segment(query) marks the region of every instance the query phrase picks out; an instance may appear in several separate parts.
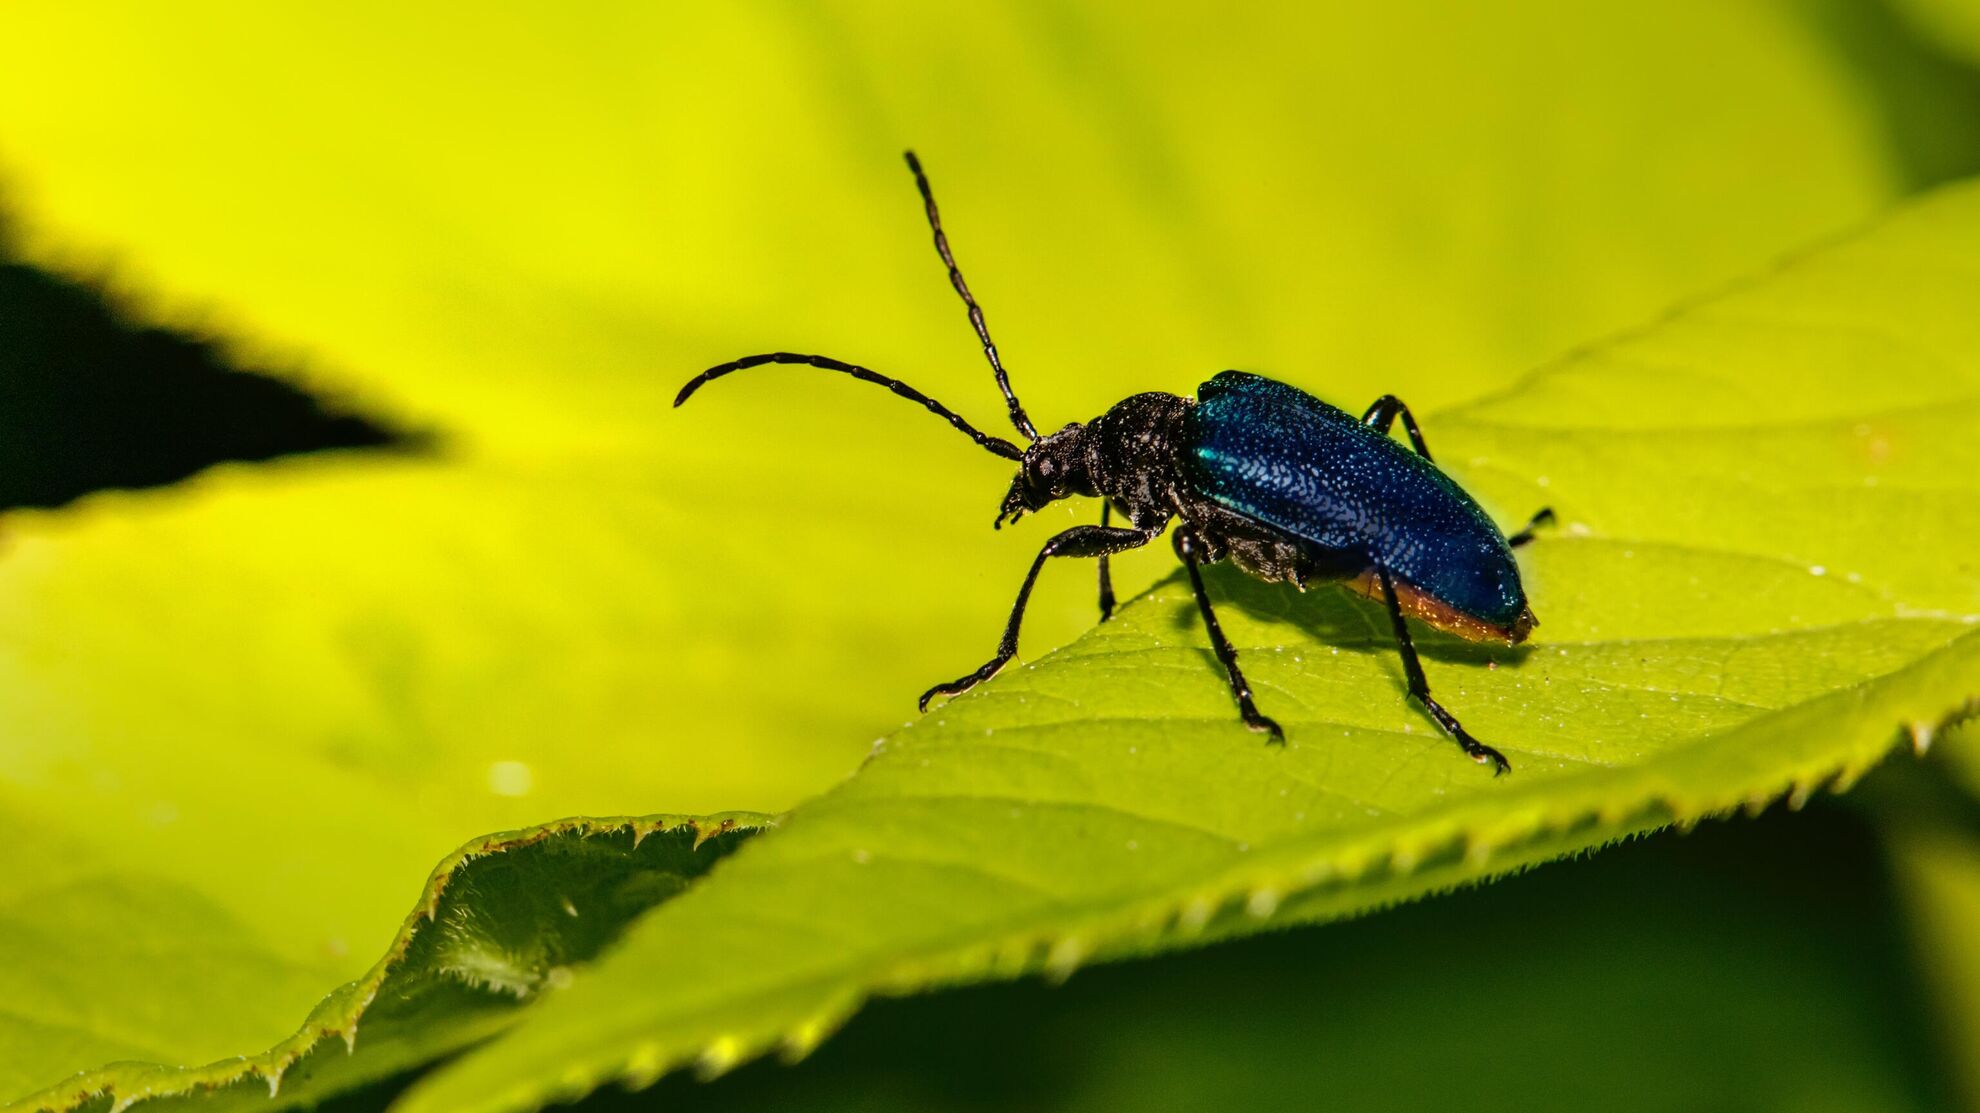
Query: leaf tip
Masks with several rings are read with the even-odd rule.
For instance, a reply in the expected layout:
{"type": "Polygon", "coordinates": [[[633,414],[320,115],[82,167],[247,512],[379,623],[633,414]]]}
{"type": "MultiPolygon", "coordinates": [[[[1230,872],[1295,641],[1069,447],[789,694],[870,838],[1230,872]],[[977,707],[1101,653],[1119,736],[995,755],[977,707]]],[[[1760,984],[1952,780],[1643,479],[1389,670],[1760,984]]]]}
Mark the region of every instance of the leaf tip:
{"type": "Polygon", "coordinates": [[[725,818],[712,826],[697,822],[691,825],[696,835],[691,849],[697,851],[709,840],[727,833],[735,828],[735,820],[731,818],[725,818]]]}
{"type": "Polygon", "coordinates": [[[704,1081],[716,1078],[727,1072],[742,1060],[742,1049],[740,1041],[733,1035],[725,1035],[716,1038],[706,1045],[696,1059],[695,1070],[698,1077],[704,1081]]]}
{"type": "Polygon", "coordinates": [[[816,1017],[799,1024],[785,1034],[779,1045],[779,1059],[786,1064],[795,1064],[807,1057],[831,1032],[834,1026],[827,1017],[816,1017]]]}
{"type": "Polygon", "coordinates": [[[655,1041],[646,1041],[636,1046],[627,1057],[620,1071],[621,1082],[630,1090],[642,1090],[654,1084],[667,1070],[668,1058],[662,1045],[655,1041]]]}
{"type": "Polygon", "coordinates": [[[1185,935],[1193,935],[1202,931],[1207,924],[1215,909],[1215,902],[1209,897],[1199,895],[1184,902],[1177,911],[1176,920],[1177,931],[1185,935]]]}
{"type": "Polygon", "coordinates": [[[1063,983],[1071,976],[1090,954],[1090,943],[1082,937],[1074,935],[1063,937],[1051,946],[1045,961],[1046,974],[1054,983],[1063,983]]]}

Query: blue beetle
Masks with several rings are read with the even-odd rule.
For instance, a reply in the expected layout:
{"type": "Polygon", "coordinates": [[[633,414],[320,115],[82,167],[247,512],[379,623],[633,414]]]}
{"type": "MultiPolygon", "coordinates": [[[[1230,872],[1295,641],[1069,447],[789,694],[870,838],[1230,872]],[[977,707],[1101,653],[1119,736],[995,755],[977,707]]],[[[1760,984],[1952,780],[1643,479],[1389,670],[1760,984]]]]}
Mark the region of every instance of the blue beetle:
{"type": "Polygon", "coordinates": [[[1509,539],[1462,488],[1436,467],[1412,413],[1393,395],[1378,399],[1360,419],[1282,382],[1240,371],[1224,371],[1200,386],[1195,399],[1155,391],[1131,396],[1088,423],[1074,423],[1041,437],[1013,392],[983,315],[953,258],[928,181],[914,153],[907,154],[939,255],[964,305],[1026,448],[978,430],[954,412],[901,381],[831,357],[782,351],[748,356],[709,368],[683,386],[674,403],[678,407],[710,380],[764,364],[798,364],[839,372],[886,388],[941,417],[982,447],[1020,465],[994,522],[995,527],[1073,495],[1102,499],[1102,524],[1071,527],[1048,539],[1024,579],[995,655],[976,671],[923,693],[922,711],[936,695],[957,696],[991,677],[1015,656],[1024,611],[1040,570],[1051,556],[1098,558],[1102,622],[1111,616],[1114,602],[1107,557],[1150,544],[1175,522],[1172,544],[1188,575],[1207,633],[1246,725],[1283,741],[1280,725],[1260,713],[1212,606],[1199,568],[1228,558],[1244,572],[1269,582],[1337,581],[1386,605],[1412,695],[1473,760],[1508,771],[1504,755],[1477,740],[1432,697],[1404,616],[1470,640],[1519,644],[1537,623],[1526,599],[1512,551],[1553,515],[1545,508],[1509,539]],[[1407,449],[1388,432],[1399,416],[1411,441],[1407,449]],[[1128,525],[1110,525],[1117,509],[1128,525]]]}

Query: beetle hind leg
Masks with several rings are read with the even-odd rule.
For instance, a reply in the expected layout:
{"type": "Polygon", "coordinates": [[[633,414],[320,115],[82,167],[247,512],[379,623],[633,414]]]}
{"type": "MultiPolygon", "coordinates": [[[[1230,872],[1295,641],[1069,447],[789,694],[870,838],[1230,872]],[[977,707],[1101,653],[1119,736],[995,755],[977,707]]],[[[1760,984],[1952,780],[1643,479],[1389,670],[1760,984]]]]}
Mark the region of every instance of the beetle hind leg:
{"type": "Polygon", "coordinates": [[[1189,527],[1179,527],[1174,534],[1174,548],[1188,572],[1196,600],[1215,654],[1225,670],[1232,693],[1238,704],[1242,721],[1253,731],[1269,733],[1274,742],[1284,743],[1284,732],[1276,722],[1257,711],[1249,684],[1237,665],[1237,652],[1223,632],[1212,607],[1199,569],[1203,559],[1199,551],[1202,542],[1189,527]]]}
{"type": "Polygon", "coordinates": [[[1417,699],[1437,723],[1457,742],[1467,755],[1480,764],[1493,764],[1495,776],[1510,771],[1511,766],[1502,753],[1472,737],[1455,717],[1445,709],[1431,696],[1426,678],[1413,645],[1392,579],[1386,569],[1376,566],[1376,577],[1383,590],[1383,597],[1390,615],[1407,677],[1409,695],[1417,699]]]}

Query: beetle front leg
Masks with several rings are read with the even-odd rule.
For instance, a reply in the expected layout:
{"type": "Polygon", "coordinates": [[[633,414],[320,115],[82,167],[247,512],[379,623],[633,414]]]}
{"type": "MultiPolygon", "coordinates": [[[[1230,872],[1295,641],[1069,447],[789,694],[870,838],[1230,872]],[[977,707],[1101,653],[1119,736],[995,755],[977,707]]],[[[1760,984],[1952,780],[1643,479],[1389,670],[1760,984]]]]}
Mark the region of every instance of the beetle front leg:
{"type": "MultiPolygon", "coordinates": [[[[1099,605],[1103,624],[1110,619],[1116,603],[1116,598],[1111,580],[1108,555],[1102,554],[1098,559],[1099,605]]],[[[1111,503],[1103,498],[1101,524],[1102,529],[1109,528],[1111,513],[1111,503]]]]}
{"type": "Polygon", "coordinates": [[[1426,460],[1432,460],[1430,451],[1410,410],[1400,399],[1393,395],[1384,395],[1371,405],[1361,418],[1364,424],[1387,436],[1395,418],[1400,416],[1413,447],[1418,454],[1426,460]]]}
{"type": "Polygon", "coordinates": [[[1419,701],[1442,728],[1454,738],[1468,756],[1480,764],[1493,763],[1496,776],[1510,770],[1510,764],[1498,750],[1479,742],[1468,733],[1454,716],[1447,711],[1431,696],[1426,678],[1414,649],[1391,577],[1386,570],[1378,566],[1375,570],[1390,614],[1407,676],[1409,694],[1419,701]]]}
{"type": "Polygon", "coordinates": [[[1215,654],[1225,670],[1232,693],[1238,704],[1242,720],[1251,730],[1269,733],[1274,741],[1283,742],[1284,732],[1275,721],[1259,713],[1254,704],[1250,686],[1237,665],[1237,653],[1223,632],[1212,607],[1199,568],[1201,557],[1198,551],[1201,543],[1192,530],[1184,525],[1176,530],[1173,543],[1178,556],[1186,569],[1215,654]]]}
{"type": "Polygon", "coordinates": [[[1154,537],[1154,533],[1101,526],[1076,526],[1055,535],[1046,542],[1032,564],[1023,582],[995,656],[974,672],[951,682],[934,686],[919,698],[918,707],[925,712],[930,701],[937,695],[958,696],[991,677],[1015,656],[1024,612],[1038,575],[1047,559],[1056,556],[1081,557],[1100,557],[1145,545],[1154,537]]]}

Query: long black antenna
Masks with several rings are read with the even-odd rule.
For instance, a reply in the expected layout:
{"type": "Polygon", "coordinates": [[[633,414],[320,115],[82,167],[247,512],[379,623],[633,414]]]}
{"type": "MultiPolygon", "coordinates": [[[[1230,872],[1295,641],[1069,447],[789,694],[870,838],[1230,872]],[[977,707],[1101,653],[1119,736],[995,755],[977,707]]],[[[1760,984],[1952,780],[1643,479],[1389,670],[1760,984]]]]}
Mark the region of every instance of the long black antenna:
{"type": "Polygon", "coordinates": [[[917,403],[946,421],[984,448],[1001,457],[1015,461],[1024,459],[1023,449],[1005,439],[981,432],[951,410],[901,381],[881,375],[869,369],[821,355],[776,352],[748,356],[709,368],[688,382],[677,395],[673,406],[681,406],[705,383],[737,371],[766,364],[798,364],[845,373],[855,378],[882,386],[900,396],[917,403]]]}
{"type": "Polygon", "coordinates": [[[940,220],[938,209],[928,180],[915,153],[910,150],[905,153],[905,159],[915,178],[918,189],[925,203],[926,216],[932,232],[935,246],[948,271],[952,285],[967,307],[969,318],[982,343],[984,353],[992,368],[998,385],[1007,400],[1011,420],[1019,432],[1030,441],[1038,440],[1036,429],[1013,392],[996,347],[989,334],[982,310],[971,293],[954,259],[940,220]]]}

